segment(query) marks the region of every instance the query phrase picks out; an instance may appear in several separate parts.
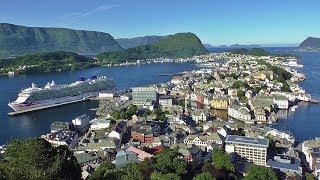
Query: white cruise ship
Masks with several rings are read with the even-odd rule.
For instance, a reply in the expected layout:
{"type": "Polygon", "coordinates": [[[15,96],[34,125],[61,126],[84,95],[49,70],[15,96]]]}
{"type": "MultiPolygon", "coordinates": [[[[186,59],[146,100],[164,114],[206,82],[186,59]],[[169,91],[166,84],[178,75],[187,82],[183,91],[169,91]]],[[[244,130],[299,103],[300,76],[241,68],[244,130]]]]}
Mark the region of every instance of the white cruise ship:
{"type": "Polygon", "coordinates": [[[70,84],[60,85],[56,85],[54,81],[46,85],[42,88],[37,87],[33,82],[31,87],[23,90],[19,94],[17,100],[8,104],[14,111],[19,111],[31,109],[39,109],[50,106],[55,105],[63,104],[89,98],[92,97],[97,96],[99,92],[111,91],[115,91],[115,83],[104,76],[97,78],[96,76],[92,76],[92,78],[87,80],[83,77],[80,78],[80,80],[70,84]]]}

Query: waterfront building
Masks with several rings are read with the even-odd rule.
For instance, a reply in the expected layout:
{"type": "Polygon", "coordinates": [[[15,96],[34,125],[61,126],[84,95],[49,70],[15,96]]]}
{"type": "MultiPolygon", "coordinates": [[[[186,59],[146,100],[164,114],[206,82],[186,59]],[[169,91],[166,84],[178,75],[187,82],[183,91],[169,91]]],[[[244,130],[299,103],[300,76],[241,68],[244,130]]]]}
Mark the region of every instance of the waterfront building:
{"type": "Polygon", "coordinates": [[[214,109],[228,109],[228,103],[229,105],[228,101],[229,101],[227,97],[217,97],[213,98],[211,105],[214,109]]]}
{"type": "Polygon", "coordinates": [[[250,110],[246,107],[235,105],[233,105],[228,107],[228,115],[233,118],[243,121],[247,122],[251,121],[252,117],[251,118],[250,110]]]}
{"type": "Polygon", "coordinates": [[[133,104],[135,105],[139,105],[140,106],[144,105],[147,100],[150,100],[156,102],[157,100],[157,92],[155,88],[153,87],[135,87],[137,88],[133,88],[132,91],[133,104]]]}
{"type": "Polygon", "coordinates": [[[50,127],[51,131],[51,133],[52,133],[60,131],[69,131],[67,130],[73,131],[74,129],[73,124],[70,122],[65,122],[58,121],[51,123],[50,127]]]}
{"type": "Polygon", "coordinates": [[[110,120],[104,119],[105,118],[101,118],[97,119],[94,119],[89,122],[91,123],[90,128],[92,130],[102,130],[108,128],[110,125],[110,120]]]}
{"type": "Polygon", "coordinates": [[[225,151],[229,154],[230,154],[232,162],[238,163],[242,163],[246,162],[253,163],[257,165],[260,165],[265,166],[266,164],[267,154],[267,150],[269,146],[269,142],[267,139],[261,138],[249,137],[233,135],[228,135],[225,140],[225,151]]]}
{"type": "Polygon", "coordinates": [[[90,126],[90,120],[89,116],[88,116],[84,114],[72,120],[72,122],[76,131],[80,134],[83,134],[89,130],[90,126]]]}
{"type": "Polygon", "coordinates": [[[41,136],[43,138],[47,141],[53,146],[55,147],[62,146],[66,146],[70,149],[74,149],[77,146],[78,142],[78,135],[76,132],[72,131],[59,131],[53,133],[41,136]]]}

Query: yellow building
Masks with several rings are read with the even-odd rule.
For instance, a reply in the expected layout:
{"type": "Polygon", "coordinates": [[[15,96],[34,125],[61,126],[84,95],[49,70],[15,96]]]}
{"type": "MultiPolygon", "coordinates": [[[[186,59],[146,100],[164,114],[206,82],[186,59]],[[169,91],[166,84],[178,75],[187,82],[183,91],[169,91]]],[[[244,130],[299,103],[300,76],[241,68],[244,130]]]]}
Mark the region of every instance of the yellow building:
{"type": "Polygon", "coordinates": [[[228,109],[228,103],[229,105],[228,98],[220,97],[218,98],[214,98],[212,101],[211,106],[215,109],[228,109]]]}
{"type": "Polygon", "coordinates": [[[268,79],[272,81],[274,78],[273,72],[271,71],[262,71],[257,73],[256,73],[252,75],[253,78],[257,80],[263,80],[268,79]]]}

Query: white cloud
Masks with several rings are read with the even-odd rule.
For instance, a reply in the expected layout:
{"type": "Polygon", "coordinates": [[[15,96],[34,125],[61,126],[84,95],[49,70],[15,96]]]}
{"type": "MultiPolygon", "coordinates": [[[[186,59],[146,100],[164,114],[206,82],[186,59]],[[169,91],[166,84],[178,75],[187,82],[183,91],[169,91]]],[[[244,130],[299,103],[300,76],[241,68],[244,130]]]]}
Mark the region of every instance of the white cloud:
{"type": "Polygon", "coordinates": [[[56,22],[56,26],[66,26],[71,25],[79,21],[84,18],[86,18],[95,14],[102,13],[110,10],[116,7],[118,7],[118,5],[103,5],[96,7],[96,8],[80,12],[75,12],[66,14],[60,17],[57,23],[56,22]]]}

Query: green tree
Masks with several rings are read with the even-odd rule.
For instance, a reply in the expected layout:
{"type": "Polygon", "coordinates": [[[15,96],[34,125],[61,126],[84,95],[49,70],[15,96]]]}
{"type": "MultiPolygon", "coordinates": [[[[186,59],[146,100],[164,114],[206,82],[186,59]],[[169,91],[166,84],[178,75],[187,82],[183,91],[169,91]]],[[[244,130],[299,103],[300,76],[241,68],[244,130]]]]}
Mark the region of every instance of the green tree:
{"type": "Polygon", "coordinates": [[[131,164],[128,164],[124,167],[122,168],[124,173],[121,178],[123,180],[141,180],[145,177],[144,176],[141,172],[141,168],[139,164],[133,163],[129,163],[131,164]]]}
{"type": "Polygon", "coordinates": [[[213,151],[213,163],[214,167],[218,169],[222,169],[230,172],[234,172],[234,166],[230,160],[230,159],[229,155],[225,152],[217,148],[216,147],[213,151]]]}
{"type": "Polygon", "coordinates": [[[123,174],[123,170],[119,168],[116,168],[115,165],[110,162],[107,161],[107,162],[102,163],[93,173],[89,178],[89,179],[94,180],[106,179],[111,180],[121,180],[122,174],[123,174]]]}
{"type": "Polygon", "coordinates": [[[5,154],[4,159],[0,163],[0,173],[4,174],[7,179],[81,179],[81,168],[72,152],[68,150],[68,148],[64,146],[59,146],[58,148],[52,147],[50,143],[41,138],[31,138],[33,139],[21,140],[13,140],[8,147],[5,154]]]}
{"type": "Polygon", "coordinates": [[[171,173],[175,173],[180,175],[188,173],[187,172],[186,168],[187,164],[185,162],[177,157],[178,153],[178,151],[175,147],[175,149],[165,148],[156,155],[157,161],[157,162],[155,165],[155,169],[159,172],[163,174],[171,173]]]}
{"type": "Polygon", "coordinates": [[[315,180],[316,179],[313,174],[306,172],[305,175],[306,180],[315,180]]]}
{"type": "Polygon", "coordinates": [[[208,172],[204,172],[200,174],[198,174],[195,178],[194,176],[193,180],[215,180],[215,177],[213,176],[208,172]]]}
{"type": "Polygon", "coordinates": [[[243,179],[246,180],[276,180],[278,179],[274,171],[270,168],[259,166],[253,165],[249,167],[249,170],[247,176],[243,179]]]}
{"type": "Polygon", "coordinates": [[[178,174],[172,173],[162,174],[158,172],[156,172],[156,171],[152,173],[151,176],[151,180],[181,180],[181,178],[178,174]]]}

